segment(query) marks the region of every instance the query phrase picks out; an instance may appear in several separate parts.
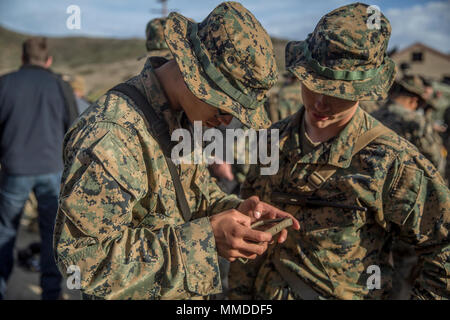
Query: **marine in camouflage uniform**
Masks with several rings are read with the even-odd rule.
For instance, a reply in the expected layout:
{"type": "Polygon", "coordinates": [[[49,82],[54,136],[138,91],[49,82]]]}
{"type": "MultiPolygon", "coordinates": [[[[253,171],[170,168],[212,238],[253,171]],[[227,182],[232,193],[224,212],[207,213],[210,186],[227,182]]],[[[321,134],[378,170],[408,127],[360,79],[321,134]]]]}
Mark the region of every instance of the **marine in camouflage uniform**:
{"type": "MultiPolygon", "coordinates": [[[[280,86],[275,86],[269,91],[268,96],[269,96],[264,105],[266,111],[271,122],[274,123],[296,113],[303,105],[301,97],[301,85],[297,78],[289,73],[283,74],[280,86]]],[[[232,165],[232,170],[236,181],[239,186],[243,184],[251,166],[247,163],[241,164],[236,163],[232,165]]],[[[248,145],[242,147],[240,152],[248,154],[248,145]]],[[[240,187],[235,189],[240,190],[240,187]]]]}
{"type": "MultiPolygon", "coordinates": [[[[189,221],[185,221],[178,206],[174,185],[160,145],[146,129],[158,123],[149,123],[132,100],[122,94],[111,91],[102,97],[72,126],[64,141],[64,169],[54,240],[57,264],[64,275],[71,264],[81,269],[81,288],[84,298],[121,299],[185,299],[219,293],[221,289],[218,261],[219,244],[212,223],[214,217],[221,216],[234,217],[224,210],[237,208],[245,212],[252,208],[241,208],[247,202],[223,193],[211,178],[204,165],[180,164],[177,168],[192,217],[189,221]]],[[[164,30],[167,43],[175,59],[168,62],[162,57],[149,58],[140,74],[126,82],[143,94],[160,119],[164,119],[171,130],[190,127],[189,114],[182,112],[186,105],[173,109],[170,99],[174,96],[165,93],[182,85],[189,94],[184,96],[195,101],[194,106],[207,105],[209,112],[220,110],[238,118],[247,125],[259,128],[269,124],[261,107],[267,91],[276,81],[277,71],[270,38],[254,16],[238,3],[229,2],[219,5],[201,24],[196,24],[179,14],[170,13],[164,30]],[[179,81],[170,88],[162,77],[166,70],[173,76],[173,69],[177,71],[179,81]],[[223,74],[220,81],[211,77],[223,74]],[[228,31],[233,31],[233,38],[229,38],[228,31]]],[[[287,216],[259,202],[253,209],[266,208],[277,216],[287,216]]],[[[258,237],[269,242],[268,233],[258,232],[258,237]]],[[[243,241],[246,246],[253,245],[243,241]]]]}
{"type": "MultiPolygon", "coordinates": [[[[441,137],[433,128],[433,120],[430,118],[431,114],[431,106],[426,106],[426,103],[429,99],[430,93],[424,80],[420,77],[416,75],[405,75],[403,78],[395,82],[393,87],[390,92],[390,99],[386,102],[384,106],[372,114],[377,119],[400,135],[408,140],[418,147],[419,151],[429,159],[435,166],[441,175],[443,176],[445,165],[444,149],[441,137]],[[414,110],[409,108],[411,101],[415,101],[414,110]],[[402,99],[404,95],[406,100],[402,99]],[[428,109],[425,114],[422,113],[428,109]]],[[[392,294],[390,298],[398,299],[411,287],[415,274],[414,270],[418,268],[417,263],[417,257],[414,246],[411,245],[400,239],[394,239],[393,249],[392,252],[395,269],[392,294]]]]}
{"type": "Polygon", "coordinates": [[[277,122],[295,113],[300,109],[302,105],[301,90],[301,85],[297,78],[289,73],[284,74],[280,85],[273,88],[269,93],[269,97],[265,103],[265,107],[270,119],[273,123],[277,122]]]}
{"type": "Polygon", "coordinates": [[[406,76],[394,84],[390,94],[390,98],[386,105],[371,114],[377,119],[416,146],[422,154],[426,156],[443,175],[445,164],[442,152],[443,148],[442,140],[437,132],[435,132],[431,124],[424,115],[417,112],[417,108],[425,104],[425,88],[421,79],[417,76],[406,76]],[[414,109],[410,109],[405,103],[404,96],[410,101],[415,98],[417,102],[414,109]]]}
{"type": "Polygon", "coordinates": [[[395,65],[385,54],[391,29],[388,20],[381,14],[380,28],[368,29],[366,25],[368,18],[367,5],[358,3],[341,7],[324,16],[305,41],[287,43],[286,65],[302,82],[303,101],[305,106],[296,114],[271,126],[280,130],[280,171],[274,176],[259,176],[260,165],[253,165],[241,192],[242,196],[258,195],[263,200],[277,204],[274,192],[317,198],[339,204],[364,207],[367,211],[326,206],[302,206],[284,203],[281,208],[291,213],[300,221],[300,232],[290,232],[284,245],[269,248],[263,256],[244,265],[238,262],[232,263],[230,273],[230,299],[308,299],[307,295],[315,299],[377,299],[387,297],[391,288],[393,268],[389,260],[392,237],[397,236],[415,246],[420,258],[420,271],[414,290],[415,298],[450,298],[450,250],[449,238],[450,210],[450,192],[432,164],[409,142],[388,129],[357,106],[357,101],[385,98],[395,76],[395,65]],[[351,107],[350,121],[327,140],[317,142],[309,133],[328,132],[328,127],[334,128],[333,117],[342,114],[332,112],[337,104],[351,107]],[[381,270],[380,289],[369,290],[367,283],[372,272],[369,268],[373,264],[381,270]],[[372,131],[374,139],[357,151],[355,144],[372,131]],[[381,130],[375,136],[372,130],[381,130]],[[319,119],[314,122],[311,117],[319,119]]]}
{"type": "Polygon", "coordinates": [[[370,114],[374,113],[375,112],[380,109],[380,105],[382,105],[382,103],[377,101],[360,101],[359,104],[360,107],[365,111],[370,114]]]}
{"type": "Polygon", "coordinates": [[[156,56],[163,57],[167,59],[171,59],[172,55],[166,43],[164,36],[164,27],[166,22],[166,18],[156,18],[151,20],[147,24],[145,33],[146,35],[146,41],[147,57],[152,56],[156,56]]]}

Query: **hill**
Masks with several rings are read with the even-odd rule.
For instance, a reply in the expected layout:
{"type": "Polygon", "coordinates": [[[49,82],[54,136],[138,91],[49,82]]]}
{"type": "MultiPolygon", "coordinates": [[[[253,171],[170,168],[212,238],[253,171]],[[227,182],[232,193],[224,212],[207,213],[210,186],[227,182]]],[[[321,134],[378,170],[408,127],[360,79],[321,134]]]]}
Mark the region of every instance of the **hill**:
{"type": "MultiPolygon", "coordinates": [[[[117,39],[99,38],[77,37],[66,37],[62,38],[52,37],[48,37],[48,44],[54,58],[54,68],[75,68],[82,65],[100,63],[110,63],[119,61],[128,58],[145,54],[145,43],[144,39],[117,39]]],[[[0,70],[13,69],[20,65],[21,46],[23,42],[29,35],[14,32],[0,26],[0,46],[2,49],[0,53],[0,70]]]]}
{"type": "MultiPolygon", "coordinates": [[[[137,58],[143,56],[146,52],[144,39],[124,39],[77,37],[48,37],[49,48],[54,58],[52,69],[56,72],[74,75],[81,75],[85,79],[88,98],[95,99],[112,86],[138,73],[142,67],[145,59],[138,61],[137,58]]],[[[0,26],[0,71],[0,75],[17,69],[21,64],[21,48],[23,41],[30,35],[15,32],[0,26]]],[[[272,38],[279,69],[284,71],[284,47],[287,41],[280,39],[272,38]]]]}

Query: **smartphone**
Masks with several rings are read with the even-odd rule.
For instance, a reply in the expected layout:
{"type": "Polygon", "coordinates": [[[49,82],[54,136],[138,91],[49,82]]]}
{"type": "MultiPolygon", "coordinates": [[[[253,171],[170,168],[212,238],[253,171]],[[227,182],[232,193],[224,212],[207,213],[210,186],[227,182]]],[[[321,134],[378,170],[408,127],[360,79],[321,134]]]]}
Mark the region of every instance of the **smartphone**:
{"type": "Polygon", "coordinates": [[[292,219],[288,218],[278,218],[276,219],[262,220],[258,221],[251,225],[251,228],[255,230],[261,231],[268,232],[273,236],[277,234],[283,230],[284,229],[292,225],[292,219]]]}
{"type": "MultiPolygon", "coordinates": [[[[251,225],[251,228],[255,230],[267,232],[269,232],[273,237],[284,229],[292,225],[293,224],[292,219],[288,218],[279,218],[275,219],[263,220],[258,221],[251,225]]],[[[244,264],[248,262],[248,258],[239,258],[238,260],[242,263],[244,264]]]]}

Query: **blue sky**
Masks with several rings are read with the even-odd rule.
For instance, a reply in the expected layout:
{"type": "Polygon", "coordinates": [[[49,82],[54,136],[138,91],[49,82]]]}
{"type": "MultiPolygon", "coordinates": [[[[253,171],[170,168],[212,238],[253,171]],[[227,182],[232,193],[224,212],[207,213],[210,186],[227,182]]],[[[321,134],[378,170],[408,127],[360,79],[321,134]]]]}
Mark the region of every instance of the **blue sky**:
{"type": "MultiPolygon", "coordinates": [[[[162,6],[155,0],[37,0],[0,0],[0,24],[11,29],[32,34],[40,34],[50,36],[76,36],[80,35],[123,38],[134,37],[143,38],[146,23],[151,19],[159,16],[151,9],[158,9],[162,6]],[[66,26],[66,21],[69,16],[66,12],[67,7],[73,4],[78,5],[81,10],[81,30],[69,30],[66,26]]],[[[402,0],[398,1],[376,0],[369,0],[368,4],[378,5],[391,22],[393,30],[390,44],[391,48],[395,46],[403,48],[415,42],[419,41],[444,52],[450,53],[450,0],[402,0]]],[[[288,39],[304,39],[308,33],[312,31],[321,16],[338,7],[355,1],[331,0],[242,0],[242,4],[254,13],[271,35],[288,39]]],[[[216,6],[222,1],[216,0],[169,0],[168,7],[196,20],[200,21],[216,6]]]]}

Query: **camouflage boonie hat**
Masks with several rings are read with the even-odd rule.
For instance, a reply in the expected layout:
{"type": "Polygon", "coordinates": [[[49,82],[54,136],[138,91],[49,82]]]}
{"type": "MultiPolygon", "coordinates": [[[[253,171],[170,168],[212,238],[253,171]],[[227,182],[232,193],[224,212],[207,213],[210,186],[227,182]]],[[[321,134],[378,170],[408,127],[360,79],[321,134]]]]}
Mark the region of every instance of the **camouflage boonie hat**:
{"type": "Polygon", "coordinates": [[[271,39],[259,22],[249,11],[240,4],[235,2],[224,2],[215,8],[203,22],[196,24],[178,13],[172,12],[168,17],[165,28],[165,36],[168,46],[175,58],[180,70],[189,89],[196,97],[209,104],[233,115],[247,126],[255,128],[264,128],[269,126],[270,122],[264,110],[263,105],[268,90],[277,82],[278,74],[271,39]]]}
{"type": "Polygon", "coordinates": [[[387,56],[386,52],[391,31],[390,23],[383,14],[379,11],[380,19],[378,25],[370,24],[370,18],[374,13],[368,9],[368,5],[360,3],[354,3],[337,9],[327,14],[320,20],[312,34],[304,41],[289,42],[286,47],[286,61],[287,69],[296,75],[306,87],[315,92],[348,100],[356,101],[363,100],[378,100],[385,99],[394,80],[396,72],[395,63],[387,56]]]}
{"type": "Polygon", "coordinates": [[[165,41],[164,34],[164,27],[166,20],[165,18],[157,18],[149,21],[146,27],[146,45],[147,51],[166,49],[169,49],[165,41]]]}
{"type": "Polygon", "coordinates": [[[396,82],[398,85],[402,87],[409,92],[415,94],[425,101],[427,100],[425,96],[424,96],[426,91],[425,86],[423,81],[419,76],[415,75],[408,75],[397,81],[396,82]]]}

